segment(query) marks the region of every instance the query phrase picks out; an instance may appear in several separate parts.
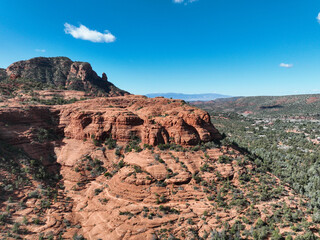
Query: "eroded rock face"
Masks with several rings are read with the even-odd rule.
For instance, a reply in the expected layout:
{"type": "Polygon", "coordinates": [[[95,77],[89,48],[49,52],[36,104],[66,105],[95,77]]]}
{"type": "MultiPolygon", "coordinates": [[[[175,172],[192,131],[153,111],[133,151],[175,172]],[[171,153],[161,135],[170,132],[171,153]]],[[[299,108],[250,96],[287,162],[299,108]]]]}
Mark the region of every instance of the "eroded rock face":
{"type": "Polygon", "coordinates": [[[154,146],[159,144],[174,143],[182,145],[195,145],[201,142],[206,142],[221,139],[221,136],[210,121],[210,116],[204,111],[190,106],[179,100],[172,100],[161,98],[149,99],[142,96],[130,96],[124,97],[94,99],[77,103],[67,106],[61,108],[61,124],[65,126],[65,136],[74,139],[80,140],[93,138],[103,141],[107,138],[111,137],[121,143],[128,142],[134,135],[141,139],[143,144],[148,144],[154,146]]]}
{"type": "Polygon", "coordinates": [[[23,149],[31,158],[47,160],[49,155],[53,148],[53,146],[50,142],[59,138],[62,137],[63,131],[58,130],[58,116],[59,112],[44,106],[32,106],[30,107],[20,107],[4,108],[0,110],[0,141],[6,142],[6,143],[23,149]]]}
{"type": "MultiPolygon", "coordinates": [[[[99,77],[88,62],[74,62],[65,57],[54,57],[50,58],[38,57],[29,60],[16,62],[10,65],[6,70],[6,76],[12,80],[19,79],[23,79],[42,82],[42,84],[46,84],[52,87],[59,88],[65,88],[73,90],[87,91],[101,96],[112,96],[127,95],[127,92],[119,89],[109,82],[106,77],[99,77]]],[[[0,78],[4,73],[0,70],[0,78]]]]}

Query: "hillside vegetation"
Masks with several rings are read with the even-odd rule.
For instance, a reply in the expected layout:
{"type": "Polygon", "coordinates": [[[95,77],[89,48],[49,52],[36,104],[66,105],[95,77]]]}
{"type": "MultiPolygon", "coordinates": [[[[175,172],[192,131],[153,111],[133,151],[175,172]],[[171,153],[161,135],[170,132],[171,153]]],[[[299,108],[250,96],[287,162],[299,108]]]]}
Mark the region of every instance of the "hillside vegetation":
{"type": "Polygon", "coordinates": [[[225,144],[230,144],[246,151],[254,160],[255,165],[264,172],[270,172],[281,179],[282,182],[293,188],[295,195],[300,194],[308,198],[308,201],[304,204],[308,210],[307,212],[312,213],[312,222],[320,222],[320,189],[319,185],[320,179],[320,141],[320,133],[319,129],[320,123],[316,121],[304,120],[266,119],[248,117],[235,113],[221,113],[211,112],[215,125],[221,133],[227,137],[224,140],[225,144]]]}

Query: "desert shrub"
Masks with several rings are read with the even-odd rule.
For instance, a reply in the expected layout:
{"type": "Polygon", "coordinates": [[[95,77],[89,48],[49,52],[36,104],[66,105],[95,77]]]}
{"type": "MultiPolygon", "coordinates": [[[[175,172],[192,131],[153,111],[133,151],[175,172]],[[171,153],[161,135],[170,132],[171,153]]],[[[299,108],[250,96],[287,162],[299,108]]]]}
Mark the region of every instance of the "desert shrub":
{"type": "Polygon", "coordinates": [[[38,218],[33,218],[32,220],[33,224],[37,225],[41,225],[42,223],[42,221],[37,217],[38,218]]]}
{"type": "Polygon", "coordinates": [[[20,224],[16,222],[16,223],[13,224],[12,231],[15,233],[19,233],[20,229],[20,224]]]}
{"type": "Polygon", "coordinates": [[[78,235],[76,232],[73,236],[73,240],[85,240],[87,239],[82,236],[83,235],[78,235]]]}
{"type": "Polygon", "coordinates": [[[28,220],[26,216],[24,216],[22,222],[25,226],[26,225],[28,224],[28,220]]]}
{"type": "Polygon", "coordinates": [[[133,217],[135,215],[133,214],[132,213],[128,211],[122,212],[120,210],[119,215],[124,215],[129,217],[129,219],[133,217]]]}
{"type": "Polygon", "coordinates": [[[137,152],[141,152],[142,150],[142,148],[140,146],[141,140],[138,136],[132,135],[129,142],[126,146],[125,148],[125,152],[132,152],[130,151],[135,150],[137,152]]]}
{"type": "Polygon", "coordinates": [[[117,147],[116,140],[111,138],[112,137],[110,137],[106,139],[105,144],[108,148],[109,150],[114,149],[117,147]]]}
{"type": "Polygon", "coordinates": [[[222,155],[221,157],[220,155],[218,161],[221,163],[229,163],[233,160],[228,156],[226,155],[222,155]]]}
{"type": "Polygon", "coordinates": [[[142,173],[142,171],[141,167],[140,167],[136,165],[133,166],[136,173],[142,173]]]}
{"type": "Polygon", "coordinates": [[[39,196],[39,192],[37,191],[33,191],[29,193],[28,196],[30,198],[38,198],[39,196]]]}
{"type": "Polygon", "coordinates": [[[121,147],[116,147],[115,154],[116,156],[120,157],[121,155],[121,147]]]}
{"type": "Polygon", "coordinates": [[[210,169],[210,168],[209,164],[206,163],[204,164],[200,167],[200,171],[204,172],[208,172],[210,169]]]}
{"type": "Polygon", "coordinates": [[[98,195],[104,190],[100,188],[98,188],[94,190],[94,194],[97,195],[98,195]]]}
{"type": "Polygon", "coordinates": [[[178,209],[171,208],[167,206],[160,205],[159,208],[160,211],[166,214],[171,214],[169,213],[174,214],[180,214],[180,211],[176,210],[178,209]]]}
{"type": "Polygon", "coordinates": [[[199,173],[196,173],[192,175],[192,177],[195,181],[198,185],[202,180],[202,179],[199,173]]]}
{"type": "Polygon", "coordinates": [[[44,209],[50,208],[51,204],[51,202],[47,200],[41,200],[40,205],[41,208],[46,208],[44,209]]]}
{"type": "Polygon", "coordinates": [[[164,203],[168,201],[167,198],[163,195],[161,195],[161,196],[157,198],[156,202],[157,204],[164,203]]]}
{"type": "Polygon", "coordinates": [[[54,140],[57,138],[56,135],[52,129],[38,128],[37,128],[32,131],[34,135],[34,139],[33,140],[40,143],[43,143],[47,141],[54,140]]]}
{"type": "Polygon", "coordinates": [[[148,144],[144,144],[143,147],[145,149],[152,150],[153,148],[153,146],[148,144]]]}
{"type": "Polygon", "coordinates": [[[1,213],[0,216],[0,225],[4,225],[8,220],[9,219],[9,215],[5,213],[1,213]]]}

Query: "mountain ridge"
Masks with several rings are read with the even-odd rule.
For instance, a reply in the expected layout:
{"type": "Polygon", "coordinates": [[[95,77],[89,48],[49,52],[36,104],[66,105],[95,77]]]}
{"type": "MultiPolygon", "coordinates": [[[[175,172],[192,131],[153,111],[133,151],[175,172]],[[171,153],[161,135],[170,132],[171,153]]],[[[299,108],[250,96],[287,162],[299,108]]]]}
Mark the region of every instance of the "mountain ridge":
{"type": "Polygon", "coordinates": [[[212,101],[202,102],[198,101],[192,102],[192,105],[199,107],[208,111],[223,112],[235,112],[252,116],[265,116],[284,117],[282,116],[300,117],[313,116],[317,118],[319,117],[320,107],[320,94],[302,94],[298,95],[270,96],[261,96],[239,97],[226,98],[222,99],[217,99],[212,101]]]}

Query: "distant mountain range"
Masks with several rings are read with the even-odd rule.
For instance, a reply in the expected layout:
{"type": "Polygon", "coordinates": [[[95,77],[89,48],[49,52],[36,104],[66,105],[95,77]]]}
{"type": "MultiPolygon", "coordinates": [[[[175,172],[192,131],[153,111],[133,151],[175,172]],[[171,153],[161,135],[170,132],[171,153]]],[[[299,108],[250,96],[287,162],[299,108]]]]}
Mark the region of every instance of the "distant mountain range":
{"type": "Polygon", "coordinates": [[[219,94],[214,93],[196,94],[192,94],[174,93],[149,93],[151,94],[146,94],[146,96],[152,98],[157,97],[161,97],[161,96],[166,98],[181,99],[187,101],[207,101],[214,100],[220,98],[227,98],[231,96],[219,94]]]}

